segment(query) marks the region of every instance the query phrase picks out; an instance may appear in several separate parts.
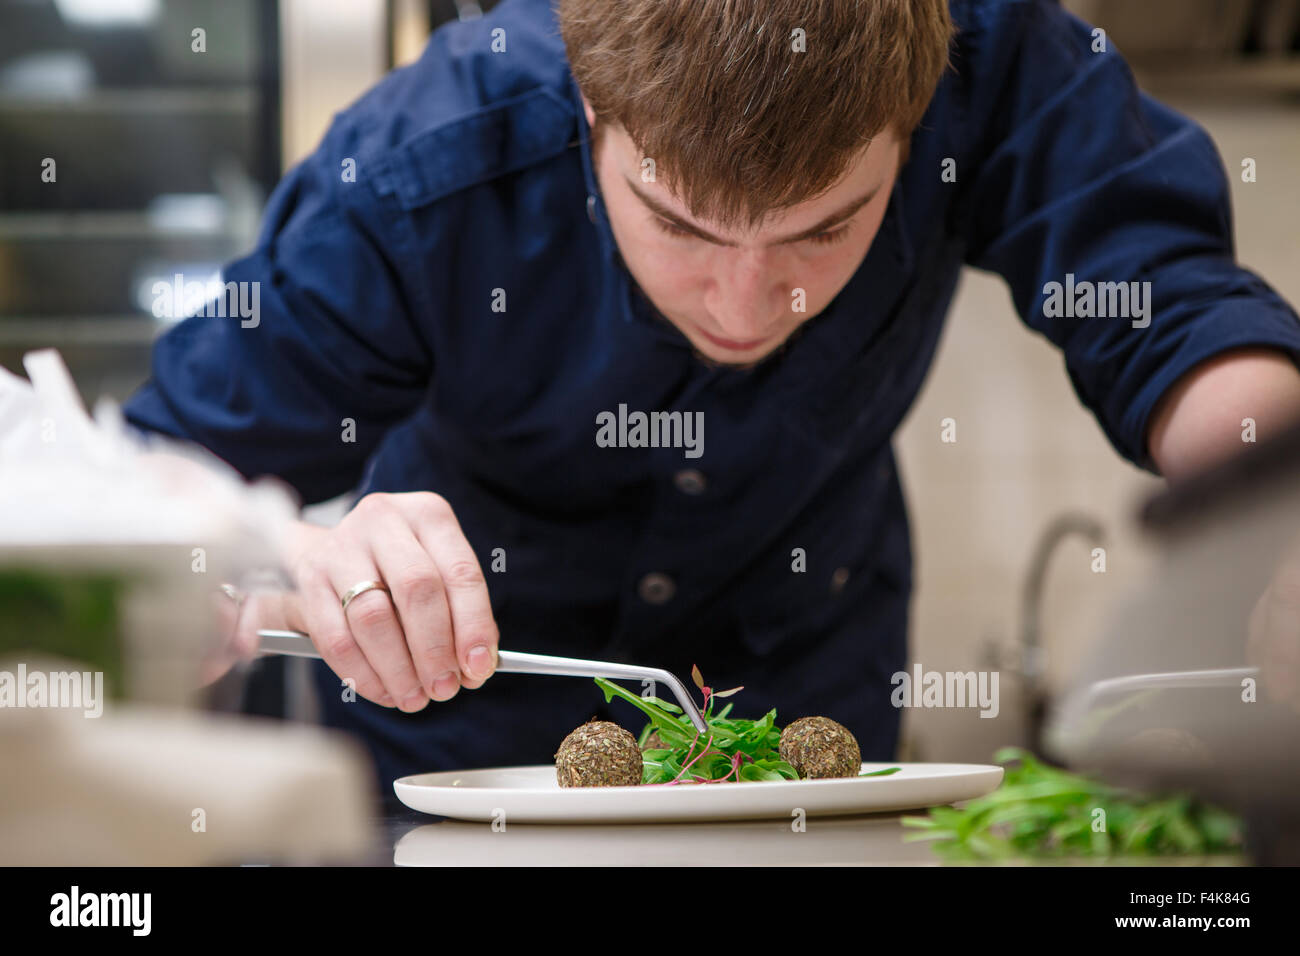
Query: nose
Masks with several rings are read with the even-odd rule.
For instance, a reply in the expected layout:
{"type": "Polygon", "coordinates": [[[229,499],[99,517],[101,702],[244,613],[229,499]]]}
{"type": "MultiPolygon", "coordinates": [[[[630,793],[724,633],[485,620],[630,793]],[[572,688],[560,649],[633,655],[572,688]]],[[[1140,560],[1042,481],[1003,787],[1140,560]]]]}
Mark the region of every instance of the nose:
{"type": "Polygon", "coordinates": [[[727,250],[727,254],[718,262],[715,281],[705,304],[709,314],[725,337],[743,340],[761,339],[780,318],[775,312],[774,298],[780,298],[774,284],[772,262],[764,250],[727,250]]]}

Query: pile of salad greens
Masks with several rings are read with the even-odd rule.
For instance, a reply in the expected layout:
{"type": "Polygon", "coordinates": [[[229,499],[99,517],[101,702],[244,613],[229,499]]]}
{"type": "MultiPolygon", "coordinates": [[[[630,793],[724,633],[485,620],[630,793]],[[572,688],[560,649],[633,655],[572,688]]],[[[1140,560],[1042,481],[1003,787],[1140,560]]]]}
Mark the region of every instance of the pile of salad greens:
{"type": "Polygon", "coordinates": [[[925,817],[903,817],[902,824],[920,831],[904,837],[906,841],[933,840],[936,852],[951,860],[996,860],[1017,857],[1093,857],[1231,853],[1241,850],[1242,824],[1235,816],[1181,794],[1153,797],[1114,787],[1043,764],[1027,751],[1011,747],[997,751],[994,761],[1007,766],[1002,786],[988,795],[966,802],[962,808],[936,807],[925,817]]]}
{"type": "Polygon", "coordinates": [[[0,568],[0,661],[11,656],[27,658],[34,654],[85,664],[90,669],[103,672],[108,695],[115,698],[123,692],[125,673],[119,611],[128,582],[122,575],[106,572],[71,570],[43,570],[8,566],[0,568]]]}
{"type": "MultiPolygon", "coordinates": [[[[731,782],[799,780],[797,771],[779,756],[781,728],[777,726],[775,708],[758,720],[729,717],[733,705],[729,702],[714,714],[714,700],[732,696],[744,687],[715,692],[705,684],[698,668],[692,668],[692,678],[703,694],[701,713],[708,727],[708,734],[702,736],[677,705],[653,696],[640,697],[603,678],[594,678],[609,703],[617,695],[642,711],[649,719],[638,740],[643,759],[643,785],[701,784],[731,782]],[[645,747],[652,733],[657,734],[659,746],[645,747]]],[[[861,776],[881,776],[896,772],[897,767],[861,776]]]]}

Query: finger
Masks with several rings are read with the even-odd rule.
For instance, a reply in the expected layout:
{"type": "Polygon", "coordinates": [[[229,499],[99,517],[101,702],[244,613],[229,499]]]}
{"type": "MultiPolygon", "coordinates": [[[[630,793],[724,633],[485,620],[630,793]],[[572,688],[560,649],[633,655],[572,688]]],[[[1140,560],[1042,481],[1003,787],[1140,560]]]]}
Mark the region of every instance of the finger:
{"type": "Polygon", "coordinates": [[[213,614],[216,642],[210,653],[206,654],[200,664],[198,679],[199,686],[205,687],[224,676],[238,660],[234,648],[235,636],[239,615],[239,604],[222,590],[214,590],[209,599],[213,614]]]}
{"type": "Polygon", "coordinates": [[[210,602],[213,609],[216,622],[216,632],[223,644],[231,640],[236,630],[241,608],[242,596],[232,588],[229,592],[225,590],[230,585],[224,585],[219,589],[215,590],[211,593],[210,602]]]}
{"type": "Polygon", "coordinates": [[[1300,648],[1300,564],[1290,562],[1279,571],[1270,589],[1271,595],[1265,632],[1264,650],[1267,665],[1274,673],[1274,680],[1283,688],[1294,690],[1297,653],[1300,648]]]}
{"type": "Polygon", "coordinates": [[[1278,569],[1267,591],[1250,615],[1247,651],[1248,660],[1260,668],[1262,688],[1269,699],[1295,701],[1300,698],[1300,566],[1289,563],[1278,569]]]}
{"type": "MultiPolygon", "coordinates": [[[[302,590],[280,592],[277,611],[250,626],[250,631],[254,628],[296,631],[312,635],[312,627],[305,609],[306,602],[302,590]]],[[[385,707],[395,707],[395,702],[383,687],[381,679],[367,665],[363,665],[363,671],[368,670],[370,674],[359,682],[357,676],[349,675],[351,686],[359,694],[385,707]]],[[[260,638],[253,629],[252,639],[260,645],[260,638]]],[[[319,649],[313,636],[313,645],[319,649]]],[[[324,593],[330,593],[328,586],[324,593]]],[[[360,658],[364,663],[364,654],[360,658]]]]}
{"type": "MultiPolygon", "coordinates": [[[[372,589],[358,595],[349,602],[346,609],[340,608],[346,625],[370,666],[379,677],[385,689],[402,711],[417,712],[429,703],[429,697],[422,688],[408,649],[390,593],[383,589],[372,589]]],[[[328,573],[336,595],[342,595],[362,581],[383,579],[369,555],[362,556],[352,553],[329,567],[328,573]]]]}
{"type": "Polygon", "coordinates": [[[456,652],[464,687],[479,688],[496,668],[499,633],[493,616],[484,574],[449,505],[440,497],[427,495],[404,505],[415,511],[412,522],[422,545],[435,561],[445,590],[450,611],[456,652]]]}
{"type": "Polygon", "coordinates": [[[282,626],[268,609],[268,605],[274,603],[268,592],[253,591],[242,598],[239,608],[238,622],[234,632],[232,647],[235,654],[242,658],[250,658],[256,654],[258,642],[257,631],[261,629],[278,629],[282,626]]]}
{"type": "Polygon", "coordinates": [[[1300,713],[1300,547],[1292,547],[1275,573],[1262,601],[1252,614],[1249,627],[1248,658],[1260,668],[1262,688],[1269,699],[1286,701],[1296,713],[1300,713]]]}
{"type": "Polygon", "coordinates": [[[299,601],[299,593],[281,588],[266,588],[249,592],[243,599],[233,644],[235,653],[242,659],[251,659],[258,654],[260,643],[259,631],[264,629],[281,630],[306,630],[306,625],[298,622],[291,623],[290,617],[300,617],[290,611],[291,606],[299,601]]]}
{"type": "Polygon", "coordinates": [[[384,546],[372,553],[381,573],[391,590],[391,595],[408,651],[422,686],[431,698],[438,701],[448,700],[459,690],[460,682],[449,606],[443,583],[434,561],[402,518],[397,516],[398,527],[383,538],[384,546]]]}
{"type": "Polygon", "coordinates": [[[386,706],[393,706],[397,703],[355,639],[343,614],[338,594],[326,570],[310,567],[297,572],[300,599],[297,607],[303,619],[297,629],[306,631],[311,637],[314,645],[332,671],[363,697],[386,706]]]}

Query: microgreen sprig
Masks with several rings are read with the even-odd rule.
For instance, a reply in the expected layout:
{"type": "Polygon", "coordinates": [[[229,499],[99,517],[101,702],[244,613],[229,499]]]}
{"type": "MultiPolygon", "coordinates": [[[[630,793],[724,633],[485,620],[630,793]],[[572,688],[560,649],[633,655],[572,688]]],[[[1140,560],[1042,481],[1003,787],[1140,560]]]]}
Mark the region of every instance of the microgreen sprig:
{"type": "MultiPolygon", "coordinates": [[[[682,707],[654,696],[640,697],[603,678],[594,678],[609,703],[616,695],[634,705],[650,719],[638,738],[643,760],[643,785],[707,784],[729,782],[799,780],[798,772],[779,755],[781,728],[777,726],[775,708],[756,721],[729,717],[733,705],[728,703],[714,715],[714,701],[732,696],[745,688],[741,686],[717,692],[704,683],[698,667],[692,666],[692,677],[704,698],[700,711],[708,729],[701,743],[701,733],[685,718],[682,707]],[[646,743],[653,732],[664,746],[647,748],[646,743]]],[[[859,773],[861,777],[886,776],[896,773],[899,767],[859,773]]]]}
{"type": "Polygon", "coordinates": [[[643,749],[644,784],[655,785],[703,784],[727,782],[797,780],[798,773],[779,756],[780,729],[775,725],[776,713],[774,709],[758,720],[730,718],[731,702],[714,714],[715,701],[733,695],[744,688],[738,687],[723,691],[715,691],[704,683],[698,668],[692,668],[692,675],[703,696],[702,715],[708,728],[707,734],[702,734],[685,718],[680,706],[654,697],[640,697],[603,678],[594,679],[609,703],[616,695],[634,705],[650,719],[637,741],[643,748],[651,733],[656,733],[665,746],[643,749]]]}

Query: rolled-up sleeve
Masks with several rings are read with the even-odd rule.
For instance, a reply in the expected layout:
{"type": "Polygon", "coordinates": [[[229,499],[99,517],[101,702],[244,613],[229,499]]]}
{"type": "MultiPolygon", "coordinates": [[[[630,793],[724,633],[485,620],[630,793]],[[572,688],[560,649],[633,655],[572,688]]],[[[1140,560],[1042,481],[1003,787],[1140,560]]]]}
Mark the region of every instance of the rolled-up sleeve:
{"type": "Polygon", "coordinates": [[[963,192],[959,221],[968,264],[1003,275],[1022,319],[1061,348],[1074,388],[1123,457],[1154,471],[1147,447],[1147,425],[1160,398],[1184,373],[1218,353],[1241,347],[1273,347],[1300,361],[1300,319],[1265,281],[1235,263],[1228,181],[1214,144],[1200,126],[1140,92],[1123,58],[1088,27],[1045,0],[970,7],[954,64],[968,79],[972,176],[963,192]],[[1148,311],[1139,316],[1131,299],[1125,315],[1098,315],[1107,307],[1094,295],[1089,318],[1086,285],[1096,292],[1102,283],[1124,283],[1148,311]]]}
{"type": "Polygon", "coordinates": [[[222,271],[222,282],[247,283],[245,297],[259,306],[254,319],[193,315],[169,331],[155,344],[151,379],[126,403],[126,417],[135,426],[195,441],[229,462],[248,478],[271,473],[293,485],[307,502],[322,500],[357,486],[368,458],[389,428],[410,413],[428,387],[433,360],[415,317],[429,305],[417,301],[404,278],[411,266],[411,242],[400,210],[371,186],[364,167],[350,180],[345,160],[356,157],[354,132],[338,122],[317,151],[287,175],[270,198],[257,248],[222,271]]]}

